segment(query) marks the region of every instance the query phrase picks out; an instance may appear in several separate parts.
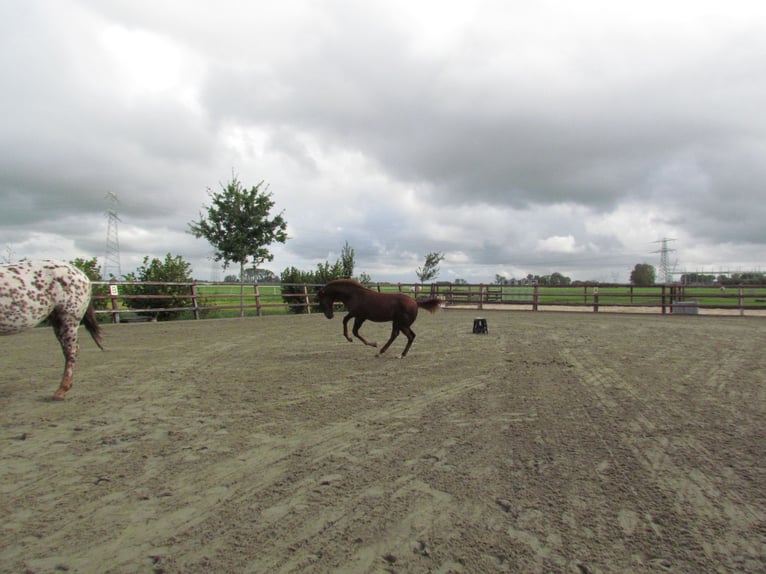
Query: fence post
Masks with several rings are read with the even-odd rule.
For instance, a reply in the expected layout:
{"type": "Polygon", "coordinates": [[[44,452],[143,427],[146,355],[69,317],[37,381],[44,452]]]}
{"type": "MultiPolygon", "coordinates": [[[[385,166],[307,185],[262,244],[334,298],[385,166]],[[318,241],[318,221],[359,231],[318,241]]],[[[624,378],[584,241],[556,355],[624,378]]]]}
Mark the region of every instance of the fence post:
{"type": "Polygon", "coordinates": [[[311,314],[311,309],[308,291],[308,286],[304,283],[303,289],[304,295],[304,299],[308,314],[311,314]]]}
{"type": "Polygon", "coordinates": [[[665,315],[666,313],[666,286],[662,284],[661,291],[661,300],[662,314],[665,315]]]}
{"type": "Polygon", "coordinates": [[[195,320],[200,320],[200,314],[199,309],[197,292],[195,283],[191,283],[191,294],[193,310],[193,315],[195,320]]]}
{"type": "Polygon", "coordinates": [[[533,291],[533,311],[538,311],[539,297],[539,285],[535,283],[533,291]]]}
{"type": "Polygon", "coordinates": [[[478,309],[481,310],[483,309],[483,304],[485,296],[485,288],[484,284],[480,284],[479,291],[479,300],[478,309]]]}
{"type": "Polygon", "coordinates": [[[113,283],[109,285],[110,296],[112,311],[112,323],[116,324],[120,322],[119,308],[118,299],[119,290],[118,285],[113,283]]]}
{"type": "Polygon", "coordinates": [[[598,288],[597,286],[593,288],[593,298],[594,302],[593,309],[596,314],[599,310],[599,299],[598,288]]]}
{"type": "Polygon", "coordinates": [[[254,290],[256,306],[256,312],[258,317],[262,317],[262,309],[260,293],[259,288],[259,284],[254,282],[254,290]]]}
{"type": "Polygon", "coordinates": [[[743,286],[739,286],[738,291],[738,303],[740,314],[740,316],[744,316],[744,288],[743,286]]]}

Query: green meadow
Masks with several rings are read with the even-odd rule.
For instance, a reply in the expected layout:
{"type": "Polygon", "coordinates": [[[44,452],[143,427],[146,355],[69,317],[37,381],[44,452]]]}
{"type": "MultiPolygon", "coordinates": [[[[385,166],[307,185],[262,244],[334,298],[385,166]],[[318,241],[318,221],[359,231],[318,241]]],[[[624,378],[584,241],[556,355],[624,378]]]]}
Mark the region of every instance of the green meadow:
{"type": "MultiPolygon", "coordinates": [[[[695,303],[703,308],[736,309],[740,307],[751,309],[766,309],[766,286],[730,287],[724,290],[717,287],[697,287],[669,286],[632,287],[628,285],[535,286],[426,284],[422,286],[411,284],[372,284],[371,288],[385,293],[402,292],[417,297],[439,296],[448,305],[503,304],[528,308],[536,302],[538,306],[617,306],[658,307],[680,302],[695,303]]],[[[240,284],[194,284],[199,318],[223,318],[240,316],[240,284]]],[[[254,285],[245,284],[242,302],[245,316],[290,314],[282,295],[281,286],[277,284],[254,285]]],[[[184,301],[177,319],[194,319],[194,313],[190,285],[179,286],[179,299],[184,301]]],[[[126,306],[123,296],[117,299],[119,311],[128,319],[136,313],[126,306]]],[[[291,305],[305,306],[305,297],[299,293],[290,297],[291,305]]],[[[180,306],[172,299],[165,299],[163,305],[169,308],[180,306]]],[[[110,301],[101,303],[102,311],[111,307],[110,301]]],[[[309,285],[306,289],[310,296],[316,286],[309,285]]]]}

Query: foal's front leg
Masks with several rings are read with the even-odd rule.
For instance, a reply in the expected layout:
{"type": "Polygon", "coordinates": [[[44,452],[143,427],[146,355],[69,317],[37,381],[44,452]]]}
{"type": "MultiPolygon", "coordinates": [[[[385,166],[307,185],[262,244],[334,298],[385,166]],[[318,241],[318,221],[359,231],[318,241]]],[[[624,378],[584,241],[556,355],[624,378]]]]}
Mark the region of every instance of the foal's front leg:
{"type": "Polygon", "coordinates": [[[343,322],[343,334],[346,339],[350,342],[354,342],[353,341],[351,337],[348,333],[348,330],[347,325],[352,316],[351,312],[344,317],[343,322]]]}
{"type": "Polygon", "coordinates": [[[370,342],[365,339],[359,332],[360,327],[361,327],[365,320],[361,318],[356,318],[354,324],[353,330],[352,331],[354,335],[359,339],[366,345],[374,347],[378,347],[376,342],[370,342]]]}

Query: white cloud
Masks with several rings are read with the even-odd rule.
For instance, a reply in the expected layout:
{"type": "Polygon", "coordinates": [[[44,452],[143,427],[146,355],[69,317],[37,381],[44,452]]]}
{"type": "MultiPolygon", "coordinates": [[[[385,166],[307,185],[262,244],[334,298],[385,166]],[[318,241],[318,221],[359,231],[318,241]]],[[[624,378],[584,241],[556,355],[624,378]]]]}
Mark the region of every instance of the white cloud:
{"type": "Polygon", "coordinates": [[[537,250],[542,252],[568,254],[581,252],[583,248],[577,247],[575,238],[571,235],[565,236],[553,236],[538,240],[537,245],[537,250]]]}
{"type": "Polygon", "coordinates": [[[717,2],[646,2],[637,7],[606,1],[515,3],[355,2],[287,0],[279,3],[129,2],[29,0],[0,6],[0,71],[4,78],[0,132],[0,240],[20,256],[103,257],[108,190],[119,195],[124,266],[128,270],[145,255],[162,256],[169,251],[191,260],[199,276],[209,275],[208,246],[184,231],[208,199],[234,172],[247,187],[265,179],[289,225],[290,242],[274,247],[273,269],[308,268],[337,255],[346,240],[356,249],[358,269],[378,279],[412,280],[425,252],[444,251],[443,276],[486,282],[503,273],[521,276],[559,271],[579,279],[626,277],[635,263],[657,259],[652,241],[673,236],[679,264],[686,268],[763,267],[765,205],[761,183],[765,178],[766,124],[760,111],[766,96],[766,9],[748,1],[734,10],[717,2]]]}

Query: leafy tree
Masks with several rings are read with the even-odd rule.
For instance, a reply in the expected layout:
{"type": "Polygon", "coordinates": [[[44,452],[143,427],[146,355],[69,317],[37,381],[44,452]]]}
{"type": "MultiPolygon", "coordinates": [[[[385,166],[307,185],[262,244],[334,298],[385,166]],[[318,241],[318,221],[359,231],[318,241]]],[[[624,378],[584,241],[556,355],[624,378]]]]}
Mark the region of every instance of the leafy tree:
{"type": "Polygon", "coordinates": [[[656,274],[655,269],[652,265],[645,263],[636,264],[630,275],[630,281],[633,285],[640,286],[649,286],[655,283],[656,274]]]}
{"type": "MultiPolygon", "coordinates": [[[[298,285],[317,283],[316,278],[316,273],[312,271],[302,271],[294,267],[284,269],[281,275],[281,286],[282,298],[285,303],[289,305],[294,305],[301,302],[296,298],[288,295],[299,295],[303,293],[303,289],[298,285]]],[[[294,306],[289,308],[290,311],[297,314],[306,313],[305,307],[294,306]]]]}
{"type": "Polygon", "coordinates": [[[564,275],[558,272],[555,272],[550,275],[548,282],[549,285],[570,285],[572,281],[570,277],[564,275]]]}
{"type": "Polygon", "coordinates": [[[198,238],[203,237],[208,240],[214,249],[214,260],[223,261],[226,268],[232,262],[240,264],[240,316],[244,316],[244,291],[245,265],[251,258],[256,268],[265,261],[270,261],[274,259],[268,248],[273,242],[283,243],[287,240],[286,223],[281,213],[269,219],[274,203],[262,182],[246,190],[237,178],[233,177],[225,187],[221,183],[222,191],[217,193],[207,190],[213,204],[207,207],[207,217],[200,212],[200,219],[189,223],[189,232],[198,238]]]}
{"type": "Polygon", "coordinates": [[[443,253],[436,252],[426,254],[424,265],[416,270],[416,274],[420,280],[421,284],[435,278],[438,274],[440,270],[438,265],[445,257],[443,253]]]}
{"type": "Polygon", "coordinates": [[[339,261],[341,268],[341,276],[347,278],[352,278],[355,264],[355,251],[346,241],[342,249],[339,261]]]}
{"type": "Polygon", "coordinates": [[[680,278],[680,282],[687,285],[694,284],[699,284],[697,285],[705,284],[710,285],[715,283],[716,279],[715,275],[702,273],[692,272],[693,273],[683,274],[680,278]]]}
{"type": "MultiPolygon", "coordinates": [[[[101,270],[96,257],[90,259],[76,258],[69,263],[84,272],[91,281],[101,281],[101,270]]],[[[108,287],[105,285],[92,285],[92,291],[93,295],[104,295],[108,294],[108,287]]],[[[93,300],[94,309],[106,309],[108,305],[108,299],[93,300]]]]}
{"type": "MultiPolygon", "coordinates": [[[[183,260],[181,256],[172,256],[169,252],[163,261],[155,258],[150,261],[148,256],[144,257],[142,266],[134,272],[126,274],[126,280],[140,282],[158,282],[189,283],[193,281],[191,274],[191,264],[183,260]]],[[[168,298],[126,299],[126,305],[131,309],[148,308],[189,307],[192,303],[189,287],[170,285],[129,285],[122,287],[125,293],[131,295],[167,295],[168,298]]],[[[140,312],[139,315],[156,316],[157,320],[167,320],[175,318],[180,315],[183,311],[161,311],[159,312],[140,312]]]]}
{"type": "Polygon", "coordinates": [[[326,283],[335,279],[345,278],[343,265],[339,259],[332,266],[327,260],[323,263],[317,264],[317,268],[314,274],[314,282],[319,283],[326,283]]]}
{"type": "Polygon", "coordinates": [[[764,273],[758,272],[747,272],[733,276],[737,278],[739,283],[752,285],[753,284],[763,284],[766,277],[764,273]]]}
{"type": "Polygon", "coordinates": [[[100,281],[101,278],[99,265],[96,257],[90,258],[92,259],[76,258],[68,263],[72,265],[85,273],[91,281],[100,281]]]}
{"type": "Polygon", "coordinates": [[[358,276],[357,280],[361,283],[366,286],[368,286],[372,283],[372,279],[370,275],[364,272],[363,272],[358,276]]]}
{"type": "MultiPolygon", "coordinates": [[[[293,295],[303,294],[303,288],[300,284],[324,284],[332,280],[345,277],[342,262],[339,260],[332,265],[327,261],[317,264],[316,270],[312,271],[301,271],[294,267],[284,270],[281,276],[281,288],[283,301],[288,304],[295,304],[299,302],[293,295]]],[[[305,307],[290,307],[291,312],[299,314],[307,312],[305,307]]]]}
{"type": "Polygon", "coordinates": [[[257,269],[256,267],[252,267],[245,270],[245,282],[250,283],[256,283],[277,282],[279,279],[273,272],[267,269],[257,269]]]}
{"type": "MultiPolygon", "coordinates": [[[[354,268],[354,250],[346,241],[339,258],[332,266],[329,261],[317,264],[316,271],[301,271],[294,267],[285,269],[281,275],[283,302],[290,304],[294,304],[298,302],[294,295],[304,293],[301,284],[312,284],[321,285],[338,278],[352,278],[354,268]]],[[[367,284],[373,282],[368,274],[362,272],[358,279],[360,283],[367,284]]],[[[305,307],[290,307],[293,313],[306,313],[305,307]]]]}

